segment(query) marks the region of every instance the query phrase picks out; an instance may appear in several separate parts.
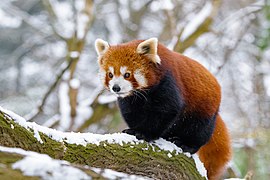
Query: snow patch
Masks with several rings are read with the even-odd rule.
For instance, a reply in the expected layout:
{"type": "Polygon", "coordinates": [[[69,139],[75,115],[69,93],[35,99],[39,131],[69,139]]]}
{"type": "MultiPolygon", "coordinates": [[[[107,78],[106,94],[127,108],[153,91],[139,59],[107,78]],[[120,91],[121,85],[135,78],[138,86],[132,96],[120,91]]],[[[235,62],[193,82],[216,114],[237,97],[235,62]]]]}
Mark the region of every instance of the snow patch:
{"type": "Polygon", "coordinates": [[[9,148],[0,146],[0,151],[4,152],[21,154],[21,155],[25,156],[23,159],[18,161],[12,165],[12,169],[17,169],[23,172],[24,175],[29,176],[37,176],[42,178],[43,179],[53,180],[64,179],[67,177],[71,180],[84,179],[92,179],[88,175],[79,169],[72,167],[69,162],[61,160],[55,160],[49,157],[48,155],[44,154],[39,154],[35,152],[27,151],[17,148],[9,148]]]}
{"type": "Polygon", "coordinates": [[[109,179],[114,179],[129,180],[143,180],[148,179],[150,178],[143,177],[139,177],[135,175],[130,175],[120,172],[114,171],[110,169],[105,169],[103,173],[101,173],[102,176],[109,179]]]}
{"type": "Polygon", "coordinates": [[[2,26],[10,28],[18,28],[22,23],[22,19],[17,17],[12,17],[10,16],[1,9],[0,10],[0,26],[2,26]]]}
{"type": "Polygon", "coordinates": [[[113,95],[100,95],[98,99],[98,102],[101,104],[108,104],[116,101],[117,99],[117,97],[116,96],[112,94],[113,95]]]}
{"type": "Polygon", "coordinates": [[[65,130],[69,128],[70,126],[71,120],[70,115],[70,111],[71,111],[69,99],[68,95],[69,89],[68,84],[66,82],[62,82],[59,86],[59,102],[61,118],[60,123],[60,128],[61,130],[65,130]]]}
{"type": "Polygon", "coordinates": [[[193,154],[192,157],[194,159],[196,166],[196,167],[198,171],[203,177],[207,177],[207,172],[203,164],[200,160],[197,154],[193,154]]]}
{"type": "MultiPolygon", "coordinates": [[[[14,153],[19,154],[25,156],[23,159],[18,161],[12,165],[12,169],[17,169],[23,172],[24,175],[29,176],[37,176],[47,180],[51,180],[66,179],[67,176],[69,180],[85,179],[83,180],[92,179],[86,173],[79,169],[71,166],[69,162],[62,160],[56,160],[52,158],[45,154],[41,154],[34,152],[30,151],[26,151],[22,149],[18,148],[11,148],[0,146],[0,152],[14,153]]],[[[131,175],[109,169],[105,169],[95,168],[87,166],[84,166],[84,168],[89,169],[101,175],[106,178],[111,179],[134,180],[144,180],[150,178],[135,175],[131,175]]],[[[0,167],[5,165],[0,164],[0,167]]]]}
{"type": "Polygon", "coordinates": [[[212,5],[211,2],[207,2],[200,12],[193,18],[192,19],[187,25],[185,28],[181,37],[180,40],[183,41],[187,38],[194,32],[196,31],[196,30],[209,15],[210,14],[212,9],[212,5]]]}
{"type": "Polygon", "coordinates": [[[70,53],[70,57],[74,59],[79,57],[80,55],[81,54],[77,51],[71,51],[70,53]]]}
{"type": "Polygon", "coordinates": [[[42,179],[54,180],[63,179],[67,177],[71,180],[84,179],[92,179],[87,174],[80,170],[76,168],[67,165],[69,165],[70,164],[64,161],[54,160],[52,159],[48,156],[44,155],[40,155],[40,157],[39,158],[35,157],[26,157],[12,165],[13,170],[14,169],[18,169],[22,171],[24,175],[29,176],[36,176],[44,178],[42,179]]]}
{"type": "Polygon", "coordinates": [[[174,7],[174,5],[172,1],[170,0],[162,1],[164,0],[160,0],[158,1],[154,1],[152,2],[150,7],[153,12],[155,12],[161,10],[172,10],[174,7]]]}
{"type": "Polygon", "coordinates": [[[174,150],[176,154],[183,153],[182,149],[178,147],[174,144],[165,140],[166,139],[161,138],[159,139],[154,141],[153,144],[159,147],[160,149],[165,150],[170,152],[174,152],[174,150]]]}
{"type": "Polygon", "coordinates": [[[87,14],[83,13],[80,13],[76,16],[78,16],[77,19],[78,23],[77,30],[77,35],[78,39],[83,39],[87,32],[86,33],[87,28],[87,24],[89,20],[89,16],[87,14]]]}
{"type": "Polygon", "coordinates": [[[78,89],[80,86],[80,81],[78,79],[74,78],[72,79],[71,79],[69,83],[72,88],[74,89],[78,89]]]}

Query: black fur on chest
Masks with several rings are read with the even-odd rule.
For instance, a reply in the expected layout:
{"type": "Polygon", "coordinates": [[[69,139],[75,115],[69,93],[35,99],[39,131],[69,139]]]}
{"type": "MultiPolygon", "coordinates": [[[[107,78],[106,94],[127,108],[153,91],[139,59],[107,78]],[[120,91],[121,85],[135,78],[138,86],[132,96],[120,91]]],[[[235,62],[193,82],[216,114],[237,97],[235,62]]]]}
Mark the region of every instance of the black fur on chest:
{"type": "Polygon", "coordinates": [[[154,140],[162,137],[173,142],[184,150],[192,153],[196,152],[199,148],[207,142],[211,136],[213,132],[216,114],[211,117],[203,118],[195,112],[187,113],[185,111],[185,101],[181,94],[181,90],[177,87],[176,82],[170,72],[167,72],[159,83],[148,90],[134,92],[133,95],[123,98],[118,98],[118,104],[123,117],[130,129],[126,130],[125,132],[135,135],[140,139],[144,139],[148,141],[154,140]]]}

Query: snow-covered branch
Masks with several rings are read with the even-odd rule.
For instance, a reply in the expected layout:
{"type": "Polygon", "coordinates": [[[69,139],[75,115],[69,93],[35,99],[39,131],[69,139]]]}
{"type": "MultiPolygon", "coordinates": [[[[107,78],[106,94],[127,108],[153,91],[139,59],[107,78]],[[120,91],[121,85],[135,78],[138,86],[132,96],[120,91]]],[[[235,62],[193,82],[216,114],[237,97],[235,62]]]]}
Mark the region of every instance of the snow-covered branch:
{"type": "Polygon", "coordinates": [[[179,32],[176,36],[177,41],[173,49],[177,52],[183,53],[188,47],[192,46],[197,39],[203,34],[209,31],[213,21],[213,19],[216,15],[219,9],[221,2],[220,0],[212,0],[212,2],[207,2],[200,12],[194,17],[192,21],[189,22],[185,27],[185,28],[180,30],[179,32]]]}
{"type": "MultiPolygon", "coordinates": [[[[175,179],[176,177],[180,179],[205,179],[206,173],[201,162],[196,155],[192,155],[185,153],[175,145],[162,139],[149,143],[141,140],[137,140],[134,136],[118,133],[102,135],[89,133],[65,133],[41,126],[31,122],[27,122],[21,117],[10,111],[4,109],[0,107],[0,146],[15,147],[46,154],[53,158],[65,161],[56,161],[61,164],[67,162],[99,168],[107,168],[126,173],[139,175],[156,179],[175,179]]],[[[22,164],[26,160],[24,159],[12,165],[21,170],[22,164]]],[[[0,148],[0,153],[4,149],[0,148]]],[[[53,161],[46,156],[49,161],[53,161]]]]}

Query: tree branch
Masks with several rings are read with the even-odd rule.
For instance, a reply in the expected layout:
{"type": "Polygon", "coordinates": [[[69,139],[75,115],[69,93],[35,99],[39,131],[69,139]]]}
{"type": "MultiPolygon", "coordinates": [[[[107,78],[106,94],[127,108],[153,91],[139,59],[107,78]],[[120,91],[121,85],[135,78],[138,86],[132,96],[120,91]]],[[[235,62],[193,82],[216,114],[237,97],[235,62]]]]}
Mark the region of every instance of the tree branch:
{"type": "Polygon", "coordinates": [[[220,6],[221,2],[220,0],[212,0],[212,9],[208,16],[204,19],[204,20],[197,28],[197,29],[186,38],[182,41],[181,40],[182,34],[184,30],[181,30],[177,36],[178,38],[178,40],[174,47],[174,51],[181,53],[182,53],[188,48],[193,45],[198,38],[203,34],[209,31],[211,24],[212,26],[213,19],[217,13],[220,6]]]}
{"type": "Polygon", "coordinates": [[[54,33],[57,37],[66,42],[68,40],[59,33],[58,32],[54,24],[55,23],[53,22],[57,20],[57,16],[50,1],[48,0],[42,0],[42,2],[46,9],[49,15],[49,22],[54,33]]]}
{"type": "Polygon", "coordinates": [[[49,88],[43,97],[43,98],[39,106],[32,112],[26,116],[26,118],[28,121],[32,121],[39,115],[43,112],[43,108],[46,103],[47,100],[49,96],[57,86],[61,79],[63,75],[70,67],[73,62],[73,61],[72,57],[64,69],[62,69],[60,73],[57,75],[55,80],[49,88]]]}
{"type": "Polygon", "coordinates": [[[73,163],[81,165],[87,165],[100,168],[108,168],[125,173],[145,176],[156,179],[205,179],[198,172],[193,158],[181,153],[179,149],[174,144],[161,140],[151,143],[137,140],[134,136],[123,134],[100,135],[85,133],[65,133],[40,126],[34,123],[28,122],[12,112],[0,108],[0,145],[5,146],[23,148],[23,149],[37,152],[47,154],[53,158],[64,160],[73,163]],[[169,147],[167,149],[163,147],[169,147]]]}

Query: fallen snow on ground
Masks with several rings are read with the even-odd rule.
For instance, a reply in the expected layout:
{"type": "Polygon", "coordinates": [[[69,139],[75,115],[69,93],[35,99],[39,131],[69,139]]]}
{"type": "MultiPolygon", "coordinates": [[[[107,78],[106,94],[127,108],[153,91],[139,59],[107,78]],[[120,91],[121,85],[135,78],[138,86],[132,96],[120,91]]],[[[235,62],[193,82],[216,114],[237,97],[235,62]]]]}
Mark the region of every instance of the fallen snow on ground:
{"type": "MultiPolygon", "coordinates": [[[[26,151],[22,149],[16,148],[9,148],[0,146],[0,152],[14,153],[19,154],[25,156],[23,159],[16,162],[12,165],[12,168],[22,171],[24,175],[29,176],[37,176],[47,180],[53,180],[64,179],[68,177],[69,180],[77,180],[81,179],[85,180],[92,178],[78,168],[72,167],[70,163],[66,161],[62,160],[56,160],[52,158],[45,154],[41,154],[34,152],[30,151],[26,151]]],[[[127,174],[108,169],[93,168],[88,166],[84,166],[85,169],[89,169],[101,175],[106,178],[110,179],[133,180],[144,180],[150,178],[139,177],[141,176],[131,175],[127,174]]]]}
{"type": "MultiPolygon", "coordinates": [[[[41,143],[43,143],[41,138],[38,132],[45,134],[54,140],[61,142],[66,142],[72,144],[82,145],[85,146],[88,144],[93,144],[100,145],[100,143],[106,141],[110,144],[120,144],[121,146],[124,144],[131,144],[131,146],[137,144],[144,143],[144,140],[139,140],[134,136],[123,133],[117,133],[101,135],[102,134],[85,133],[63,132],[59,131],[39,125],[33,122],[26,122],[26,120],[13,112],[5,109],[0,106],[0,111],[4,112],[10,116],[6,118],[13,118],[14,122],[29,130],[32,129],[37,140],[41,143]]],[[[150,143],[142,150],[149,150],[150,148],[155,151],[154,145],[163,150],[171,152],[167,154],[170,159],[175,152],[176,155],[183,152],[181,148],[177,147],[176,145],[161,138],[150,143]]],[[[194,159],[197,168],[201,175],[206,177],[206,171],[203,167],[203,165],[196,155],[192,155],[192,156],[188,153],[184,153],[187,157],[191,157],[194,159]]]]}

